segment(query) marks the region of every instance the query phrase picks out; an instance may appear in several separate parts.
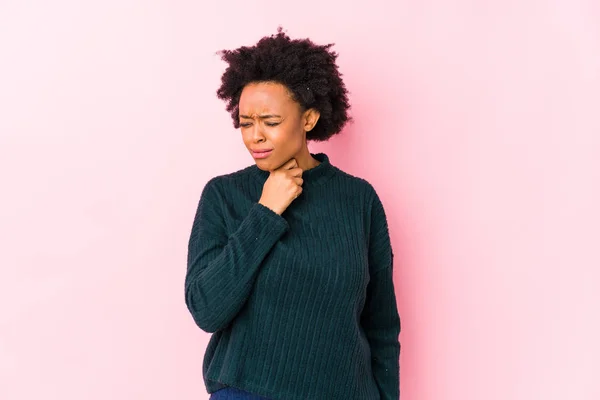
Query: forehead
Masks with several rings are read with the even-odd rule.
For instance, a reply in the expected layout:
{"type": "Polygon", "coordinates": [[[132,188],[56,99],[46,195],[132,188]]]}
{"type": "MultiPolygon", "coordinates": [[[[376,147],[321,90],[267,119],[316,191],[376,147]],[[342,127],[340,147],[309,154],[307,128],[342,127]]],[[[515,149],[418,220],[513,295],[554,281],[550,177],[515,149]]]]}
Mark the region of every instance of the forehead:
{"type": "Polygon", "coordinates": [[[283,84],[268,82],[252,83],[245,86],[240,97],[239,108],[241,114],[245,114],[269,112],[281,112],[293,106],[294,102],[291,98],[287,89],[283,84]]]}

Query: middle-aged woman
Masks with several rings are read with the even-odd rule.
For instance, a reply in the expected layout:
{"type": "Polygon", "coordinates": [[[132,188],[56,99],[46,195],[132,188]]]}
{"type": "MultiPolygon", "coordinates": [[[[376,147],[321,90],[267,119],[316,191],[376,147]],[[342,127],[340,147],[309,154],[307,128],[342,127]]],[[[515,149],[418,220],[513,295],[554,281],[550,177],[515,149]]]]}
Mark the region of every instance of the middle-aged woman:
{"type": "Polygon", "coordinates": [[[399,400],[400,323],[393,282],[393,255],[384,208],[373,186],[365,179],[351,175],[334,166],[325,153],[312,154],[306,141],[323,141],[340,132],[349,119],[347,91],[336,64],[337,54],[329,49],[334,44],[316,45],[310,39],[292,40],[279,27],[278,34],[262,38],[255,46],[221,51],[221,57],[228,65],[217,93],[219,98],[227,101],[227,108],[254,163],[246,168],[211,178],[202,191],[189,238],[187,272],[185,278],[185,302],[196,324],[204,331],[212,334],[203,359],[203,379],[210,399],[333,400],[399,400]]]}

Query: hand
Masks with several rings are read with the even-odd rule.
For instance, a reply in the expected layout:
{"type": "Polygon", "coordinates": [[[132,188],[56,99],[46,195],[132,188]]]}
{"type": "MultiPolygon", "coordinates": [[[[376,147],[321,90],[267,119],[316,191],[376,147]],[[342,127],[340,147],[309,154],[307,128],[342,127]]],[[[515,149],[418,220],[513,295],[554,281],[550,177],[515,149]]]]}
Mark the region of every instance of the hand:
{"type": "Polygon", "coordinates": [[[259,203],[269,208],[280,215],[284,212],[294,199],[295,200],[302,192],[302,187],[303,179],[301,178],[303,170],[298,165],[296,160],[293,158],[280,167],[272,171],[264,184],[262,194],[259,203]]]}

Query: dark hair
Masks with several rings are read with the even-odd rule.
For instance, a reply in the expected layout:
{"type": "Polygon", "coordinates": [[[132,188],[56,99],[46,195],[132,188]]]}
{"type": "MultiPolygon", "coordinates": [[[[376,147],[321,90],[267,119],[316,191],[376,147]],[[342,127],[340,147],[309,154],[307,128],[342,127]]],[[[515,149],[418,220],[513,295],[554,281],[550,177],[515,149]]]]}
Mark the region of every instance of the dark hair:
{"type": "Polygon", "coordinates": [[[218,98],[227,102],[227,109],[231,114],[235,128],[239,128],[239,102],[242,90],[248,83],[263,82],[277,82],[286,86],[295,101],[299,103],[303,111],[309,108],[316,108],[320,113],[319,120],[313,129],[307,133],[307,140],[325,141],[342,130],[343,126],[353,120],[348,114],[350,106],[347,96],[348,92],[342,80],[336,64],[337,53],[328,49],[335,44],[316,45],[309,39],[290,39],[279,26],[276,35],[263,37],[253,47],[243,46],[234,50],[222,50],[216,53],[229,64],[221,78],[221,85],[217,91],[218,98]]]}

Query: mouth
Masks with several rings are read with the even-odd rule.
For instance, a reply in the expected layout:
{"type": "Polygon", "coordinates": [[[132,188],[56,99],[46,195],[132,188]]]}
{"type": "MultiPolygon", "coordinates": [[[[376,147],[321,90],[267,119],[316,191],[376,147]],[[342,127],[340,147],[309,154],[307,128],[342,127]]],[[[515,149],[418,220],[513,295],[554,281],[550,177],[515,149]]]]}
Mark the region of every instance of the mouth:
{"type": "Polygon", "coordinates": [[[256,159],[262,159],[266,158],[271,155],[271,154],[273,150],[271,149],[269,150],[256,150],[258,151],[251,150],[252,156],[256,159]]]}

